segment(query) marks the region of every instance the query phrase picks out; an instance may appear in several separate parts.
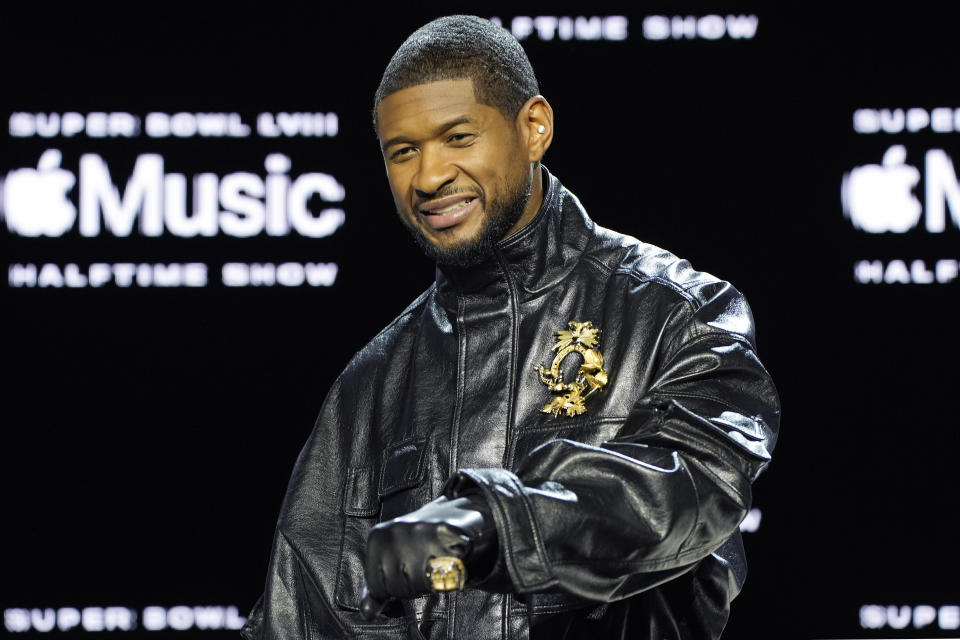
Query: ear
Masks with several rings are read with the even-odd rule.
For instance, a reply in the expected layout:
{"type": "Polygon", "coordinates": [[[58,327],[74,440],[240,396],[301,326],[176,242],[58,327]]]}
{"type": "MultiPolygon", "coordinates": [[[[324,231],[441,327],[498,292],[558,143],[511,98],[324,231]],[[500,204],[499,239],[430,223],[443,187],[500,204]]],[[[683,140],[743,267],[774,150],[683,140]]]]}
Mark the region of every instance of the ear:
{"type": "Polygon", "coordinates": [[[517,126],[521,139],[525,141],[528,152],[528,162],[538,162],[544,156],[552,141],[554,127],[553,110],[548,101],[541,95],[537,95],[528,99],[517,116],[517,126]]]}

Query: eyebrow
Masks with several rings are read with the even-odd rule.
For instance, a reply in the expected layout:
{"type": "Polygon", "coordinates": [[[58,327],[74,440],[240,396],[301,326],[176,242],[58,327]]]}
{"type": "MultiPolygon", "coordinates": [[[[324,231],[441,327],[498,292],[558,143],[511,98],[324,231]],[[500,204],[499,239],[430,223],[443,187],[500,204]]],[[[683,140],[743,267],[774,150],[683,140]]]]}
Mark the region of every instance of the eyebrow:
{"type": "MultiPolygon", "coordinates": [[[[467,116],[459,116],[439,125],[435,130],[437,135],[441,133],[461,124],[474,123],[474,119],[467,116]]],[[[402,135],[393,137],[388,140],[381,145],[382,150],[384,151],[391,146],[403,143],[412,143],[417,141],[413,139],[402,135]]]]}

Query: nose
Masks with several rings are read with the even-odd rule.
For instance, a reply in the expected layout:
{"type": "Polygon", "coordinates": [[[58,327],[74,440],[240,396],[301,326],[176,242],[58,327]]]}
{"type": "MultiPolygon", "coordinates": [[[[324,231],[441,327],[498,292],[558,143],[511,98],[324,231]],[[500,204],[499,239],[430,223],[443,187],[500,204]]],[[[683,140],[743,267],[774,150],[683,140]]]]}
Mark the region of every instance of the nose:
{"type": "Polygon", "coordinates": [[[428,144],[421,148],[418,171],[413,181],[413,186],[419,197],[426,198],[436,193],[445,186],[454,182],[457,176],[457,169],[455,165],[447,161],[442,150],[428,144]]]}

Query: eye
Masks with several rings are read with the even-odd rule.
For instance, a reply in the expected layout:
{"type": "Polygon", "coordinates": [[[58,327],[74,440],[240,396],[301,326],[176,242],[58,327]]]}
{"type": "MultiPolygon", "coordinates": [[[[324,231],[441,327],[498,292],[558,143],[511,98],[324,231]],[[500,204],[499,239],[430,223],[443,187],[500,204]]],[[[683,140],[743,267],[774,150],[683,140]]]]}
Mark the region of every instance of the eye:
{"type": "Polygon", "coordinates": [[[415,150],[415,148],[411,146],[405,146],[397,149],[390,154],[391,161],[400,161],[404,160],[412,155],[415,150]]]}
{"type": "Polygon", "coordinates": [[[474,138],[474,134],[470,133],[461,133],[463,132],[451,134],[448,138],[448,143],[452,144],[456,146],[465,146],[472,142],[474,138]]]}

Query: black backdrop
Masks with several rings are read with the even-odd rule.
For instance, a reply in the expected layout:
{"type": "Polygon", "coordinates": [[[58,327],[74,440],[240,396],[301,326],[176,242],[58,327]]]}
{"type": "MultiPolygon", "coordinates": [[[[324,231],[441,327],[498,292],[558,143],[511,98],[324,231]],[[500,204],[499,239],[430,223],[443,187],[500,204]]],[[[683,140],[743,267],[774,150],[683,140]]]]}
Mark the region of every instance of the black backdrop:
{"type": "Polygon", "coordinates": [[[960,190],[951,183],[929,196],[932,149],[960,163],[960,96],[954,14],[913,5],[896,11],[801,8],[771,12],[741,4],[625,6],[447,2],[350,11],[288,4],[152,5],[5,10],[0,27],[3,74],[0,110],[8,121],[0,153],[7,221],[0,238],[7,278],[1,287],[4,332],[2,633],[39,633],[55,621],[75,634],[87,629],[134,626],[122,636],[225,637],[236,631],[202,630],[195,607],[209,607],[206,626],[233,627],[261,592],[273,526],[290,470],[331,382],[351,356],[430,282],[434,268],[420,256],[395,218],[369,116],[372,92],[392,51],[417,25],[448,12],[478,13],[523,28],[523,16],[598,17],[560,35],[543,19],[523,41],[558,120],[546,165],[578,195],[597,222],[672,250],[745,291],[758,321],[760,354],[779,385],[784,407],[782,436],[772,465],[755,486],[760,526],[745,534],[752,571],[729,624],[729,637],[840,638],[960,637],[957,536],[955,368],[960,352],[955,336],[960,190]],[[47,148],[61,151],[61,168],[78,175],[81,155],[99,155],[121,195],[141,154],[160,154],[166,173],[196,174],[265,173],[264,158],[278,152],[290,159],[289,175],[324,172],[344,186],[343,201],[309,200],[309,208],[340,207],[346,222],[330,236],[180,237],[174,233],[84,236],[76,227],[37,238],[17,232],[11,173],[34,166],[47,148]],[[840,184],[855,168],[878,164],[892,145],[902,145],[920,177],[912,193],[929,216],[931,198],[947,202],[945,230],[869,233],[843,214],[840,184]],[[207,286],[90,286],[94,264],[207,264],[207,286]],[[220,279],[224,264],[336,263],[333,286],[226,286],[220,279]],[[142,126],[133,137],[28,134],[23,114],[61,114],[132,113],[142,126]],[[252,129],[247,137],[149,136],[141,128],[150,113],[233,113],[252,129]],[[263,137],[256,128],[258,113],[336,113],[336,135],[263,137]],[[756,31],[730,36],[727,16],[757,17],[756,31]],[[899,130],[897,110],[913,110],[912,127],[899,130]],[[135,619],[129,623],[104,607],[124,607],[135,619]],[[66,273],[68,263],[89,279],[85,286],[66,273]],[[884,122],[870,133],[871,113],[884,122]]]}

